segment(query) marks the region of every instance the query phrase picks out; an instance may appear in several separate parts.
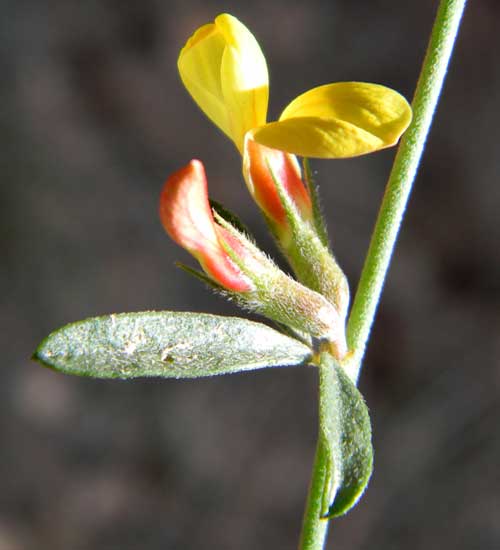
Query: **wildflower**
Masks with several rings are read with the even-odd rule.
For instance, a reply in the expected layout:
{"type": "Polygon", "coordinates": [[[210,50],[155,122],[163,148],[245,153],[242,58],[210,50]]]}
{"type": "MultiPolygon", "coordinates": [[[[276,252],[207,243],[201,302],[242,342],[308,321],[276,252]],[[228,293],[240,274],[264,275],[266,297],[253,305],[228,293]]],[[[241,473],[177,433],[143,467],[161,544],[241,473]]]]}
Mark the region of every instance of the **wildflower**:
{"type": "Polygon", "coordinates": [[[314,88],[297,97],[285,108],[278,121],[267,123],[268,77],[266,62],[261,49],[250,31],[232,15],[223,14],[194,33],[179,54],[178,65],[181,79],[194,100],[210,119],[229,136],[243,156],[243,175],[249,191],[264,214],[273,233],[300,280],[326,295],[343,311],[347,309],[348,295],[343,275],[320,232],[324,226],[318,210],[312,208],[309,191],[302,181],[302,174],[295,155],[324,158],[346,158],[372,152],[395,144],[411,120],[411,108],[400,94],[381,85],[361,82],[339,82],[314,88]]]}
{"type": "Polygon", "coordinates": [[[249,30],[232,15],[222,14],[196,31],[180,52],[177,66],[183,83],[199,107],[234,143],[242,155],[243,176],[250,192],[262,211],[272,231],[299,280],[324,296],[335,306],[337,317],[344,323],[349,301],[348,284],[327,243],[319,210],[313,207],[309,189],[304,185],[300,168],[295,155],[322,158],[347,158],[373,152],[396,144],[411,120],[411,108],[400,94],[382,85],[359,82],[339,82],[316,87],[297,97],[286,107],[277,121],[267,122],[269,85],[266,61],[259,45],[249,30]]]}

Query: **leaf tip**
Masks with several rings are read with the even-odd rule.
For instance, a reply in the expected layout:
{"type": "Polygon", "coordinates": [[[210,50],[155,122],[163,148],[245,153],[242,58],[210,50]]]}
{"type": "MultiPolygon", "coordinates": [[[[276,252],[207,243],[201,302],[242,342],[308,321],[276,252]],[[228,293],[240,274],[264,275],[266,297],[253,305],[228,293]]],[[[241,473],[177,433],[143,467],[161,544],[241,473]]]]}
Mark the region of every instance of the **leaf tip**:
{"type": "Polygon", "coordinates": [[[31,360],[35,361],[45,367],[49,368],[53,370],[56,368],[54,362],[53,358],[53,354],[46,344],[47,344],[47,339],[44,339],[39,345],[31,356],[31,360]]]}

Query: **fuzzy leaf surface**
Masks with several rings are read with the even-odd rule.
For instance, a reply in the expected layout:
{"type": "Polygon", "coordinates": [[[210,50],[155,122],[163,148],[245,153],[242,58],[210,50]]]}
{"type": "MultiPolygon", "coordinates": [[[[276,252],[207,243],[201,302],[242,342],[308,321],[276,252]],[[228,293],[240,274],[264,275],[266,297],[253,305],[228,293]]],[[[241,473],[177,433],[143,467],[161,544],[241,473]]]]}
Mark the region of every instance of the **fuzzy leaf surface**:
{"type": "Polygon", "coordinates": [[[361,394],[341,367],[328,357],[320,366],[320,437],[324,438],[329,458],[329,467],[326,475],[324,497],[324,517],[336,517],[344,514],[357,503],[367,486],[373,469],[373,451],[371,437],[371,425],[367,407],[361,394]]]}
{"type": "Polygon", "coordinates": [[[126,379],[142,377],[179,378],[197,378],[276,366],[288,366],[306,363],[312,355],[307,346],[262,324],[235,317],[225,317],[201,313],[173,312],[164,311],[115,314],[92,318],[67,325],[51,333],[36,350],[34,358],[46,366],[68,374],[101,378],[117,378],[126,379]]]}

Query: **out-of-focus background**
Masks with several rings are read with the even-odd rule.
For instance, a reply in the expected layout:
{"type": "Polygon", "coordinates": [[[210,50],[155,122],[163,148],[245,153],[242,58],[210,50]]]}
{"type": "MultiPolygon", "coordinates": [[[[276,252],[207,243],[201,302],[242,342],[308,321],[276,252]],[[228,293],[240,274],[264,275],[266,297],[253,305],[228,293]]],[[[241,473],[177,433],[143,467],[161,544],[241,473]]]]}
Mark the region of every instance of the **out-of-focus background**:
{"type": "MultiPolygon", "coordinates": [[[[296,547],[316,437],[316,372],[305,368],[277,369],[196,381],[97,381],[67,377],[47,370],[28,359],[40,340],[62,324],[98,314],[155,309],[191,310],[236,315],[239,311],[172,266],[175,260],[192,262],[163,232],[157,216],[158,193],[167,175],[196,156],[206,163],[212,196],[242,216],[264,248],[277,255],[242,181],[238,155],[226,138],[206,120],[182,87],[176,71],[176,55],[190,33],[222,11],[232,12],[253,30],[267,55],[271,78],[270,116],[275,118],[290,99],[317,84],[346,80],[372,81],[391,86],[411,98],[435,12],[437,1],[286,0],[245,2],[178,0],[0,0],[0,155],[1,337],[0,432],[0,550],[49,550],[288,549],[296,547]]],[[[493,550],[500,548],[500,399],[500,306],[499,65],[500,4],[495,0],[470,1],[378,315],[360,384],[373,418],[376,467],[368,492],[353,513],[333,523],[330,546],[338,548],[493,550]]],[[[314,162],[336,254],[355,289],[394,151],[390,150],[362,159],[314,162]]]]}

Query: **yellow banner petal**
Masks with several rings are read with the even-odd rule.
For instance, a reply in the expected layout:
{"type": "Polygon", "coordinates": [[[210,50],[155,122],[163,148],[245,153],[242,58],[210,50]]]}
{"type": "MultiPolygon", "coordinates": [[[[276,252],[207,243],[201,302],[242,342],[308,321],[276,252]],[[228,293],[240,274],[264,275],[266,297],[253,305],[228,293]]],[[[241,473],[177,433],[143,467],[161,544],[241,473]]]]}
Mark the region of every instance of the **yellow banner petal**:
{"type": "Polygon", "coordinates": [[[178,68],[180,76],[184,85],[194,100],[207,116],[226,134],[231,138],[231,128],[222,90],[221,77],[221,66],[225,45],[224,39],[214,24],[207,24],[198,29],[189,39],[179,55],[178,62],[178,68]]]}
{"type": "Polygon", "coordinates": [[[277,148],[301,156],[323,158],[343,158],[361,155],[394,145],[411,121],[411,108],[405,99],[398,93],[381,85],[353,82],[342,82],[314,88],[298,97],[284,110],[279,121],[258,128],[254,135],[256,141],[269,147],[277,148]]]}
{"type": "Polygon", "coordinates": [[[268,72],[265,58],[259,45],[252,33],[237,19],[227,14],[222,14],[216,18],[215,23],[226,44],[221,65],[221,87],[231,127],[232,138],[241,153],[243,149],[244,137],[247,131],[266,122],[268,102],[268,72]]]}
{"type": "Polygon", "coordinates": [[[266,120],[268,100],[268,75],[266,61],[256,40],[247,28],[233,16],[223,14],[216,17],[215,22],[200,27],[187,42],[179,54],[178,67],[183,83],[197,104],[212,121],[229,137],[233,140],[241,152],[245,133],[254,127],[264,124],[266,120]]]}

